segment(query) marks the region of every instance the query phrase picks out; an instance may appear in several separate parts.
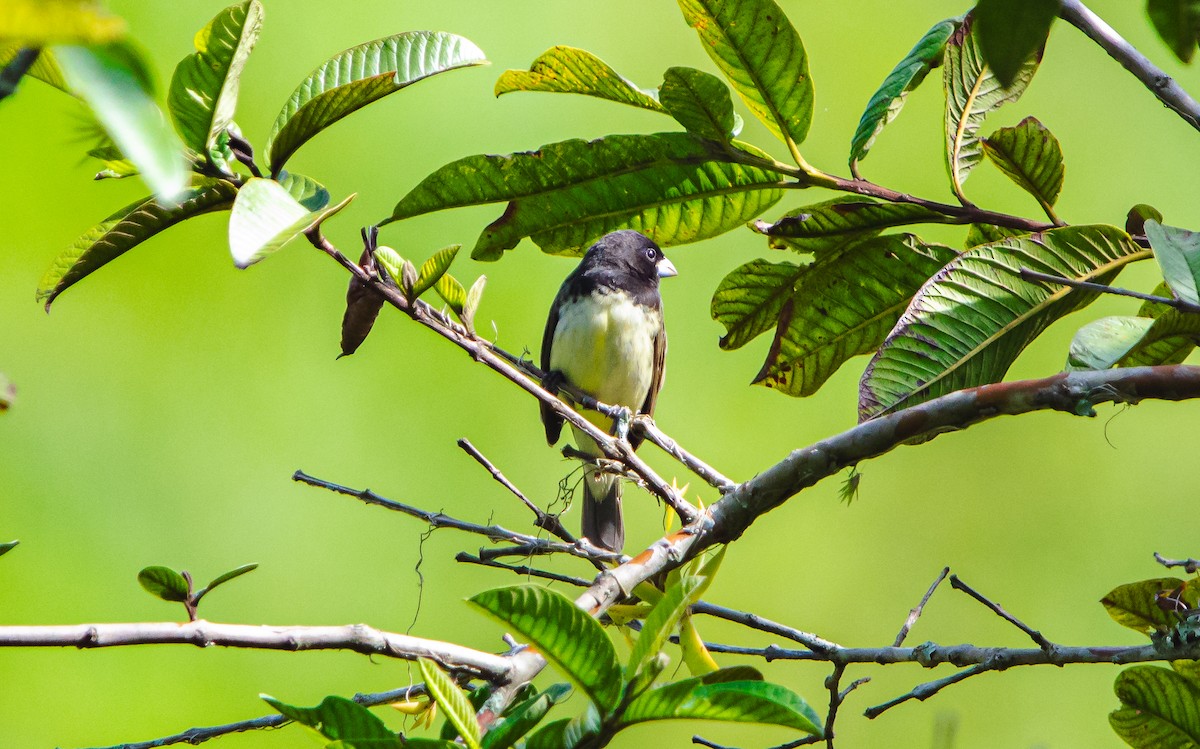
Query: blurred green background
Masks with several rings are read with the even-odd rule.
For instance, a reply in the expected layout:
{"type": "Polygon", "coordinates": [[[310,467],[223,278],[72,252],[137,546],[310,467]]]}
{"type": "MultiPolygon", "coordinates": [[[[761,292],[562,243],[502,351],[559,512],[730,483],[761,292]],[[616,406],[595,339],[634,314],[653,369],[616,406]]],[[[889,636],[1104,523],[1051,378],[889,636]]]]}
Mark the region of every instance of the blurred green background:
{"type": "MultiPolygon", "coordinates": [[[[174,619],[182,612],[144,594],[134,578],[145,564],[184,567],[203,579],[250,561],[261,569],[206,598],[200,612],[213,621],[282,624],[361,623],[498,650],[502,628],[469,611],[462,598],[517,577],[452,562],[455,551],[477,549],[479,539],[441,530],[421,544],[422,524],[290,481],[295,469],[472,520],[528,528],[528,514],[453,444],[467,436],[531,496],[546,504],[571,466],[545,445],[533,401],[432,334],[387,311],[357,356],[335,362],[347,275],[300,242],[252,270],[236,272],[225,247],[226,214],[209,215],[167,231],[66,293],[47,317],[32,297],[50,260],[87,228],[145,192],[137,180],[95,184],[72,102],[33,80],[1,108],[4,214],[0,273],[0,367],[19,387],[18,404],[0,420],[0,540],[23,541],[0,565],[0,624],[40,624],[174,619]]],[[[889,645],[910,608],[944,564],[1055,641],[1070,644],[1138,643],[1137,635],[1112,623],[1096,601],[1118,583],[1159,575],[1150,554],[1195,555],[1195,422],[1200,406],[1148,403],[1128,413],[1108,406],[1093,421],[1046,414],[999,420],[864,464],[861,498],[848,507],[838,501],[839,481],[828,480],[765,517],[734,546],[708,598],[857,646],[889,645]]],[[[587,48],[642,86],[656,86],[671,64],[714,69],[673,3],[266,1],[265,29],[244,76],[237,122],[260,149],[282,101],[311,69],[345,47],[399,31],[430,28],[465,34],[494,64],[425,81],[345,120],[302,149],[289,165],[358,200],[326,229],[346,249],[426,173],[461,155],[522,150],[565,138],[672,129],[665,117],[589,99],[538,94],[491,97],[494,78],[558,43],[587,48]]],[[[407,664],[346,653],[272,653],[166,646],[115,650],[0,650],[0,747],[103,746],[266,714],[260,691],[297,704],[405,685],[414,675],[407,664]]],[[[664,429],[735,479],[745,479],[800,446],[853,425],[858,359],[844,367],[816,398],[796,401],[748,384],[766,351],[768,336],[735,353],[720,352],[708,307],[714,286],[735,265],[769,253],[761,237],[743,230],[669,252],[681,274],[663,287],[672,347],[657,420],[664,429]]],[[[1062,140],[1069,166],[1059,212],[1068,222],[1120,222],[1133,202],[1152,202],[1173,225],[1196,226],[1198,136],[1077,31],[1059,22],[1029,93],[988,121],[984,132],[1034,113],[1062,140]]],[[[932,746],[937,723],[955,724],[958,747],[1117,747],[1105,716],[1115,705],[1112,667],[1035,668],[985,675],[867,722],[860,711],[946,672],[903,666],[851,668],[846,678],[873,677],[846,705],[838,724],[839,746],[932,746]]],[[[808,49],[818,104],[804,154],[812,164],[840,173],[861,109],[882,78],[932,23],[967,9],[963,2],[783,2],[808,49]]],[[[509,350],[537,352],[547,305],[574,261],[544,256],[528,241],[496,265],[460,260],[459,277],[489,276],[479,324],[509,350]]],[[[924,196],[949,200],[941,147],[940,75],[934,74],[880,138],[862,170],[876,182],[924,196]]],[[[220,2],[114,2],[166,81],[220,2]]],[[[947,588],[936,595],[908,641],[1029,646],[1019,631],[947,588]]],[[[386,229],[381,240],[418,259],[449,243],[471,244],[499,206],[424,216],[386,229]]],[[[782,730],[679,724],[629,730],[616,746],[688,745],[692,733],[749,748],[792,739],[782,730]]],[[[1011,377],[1058,372],[1074,328],[1100,314],[1133,313],[1135,302],[1107,298],[1050,330],[1018,363],[1011,377]]],[[[1135,3],[1096,0],[1095,10],[1188,87],[1200,91],[1196,70],[1176,65],[1135,3]]],[[[985,163],[967,184],[968,196],[988,207],[1037,216],[1035,203],[985,163]]],[[[662,512],[643,494],[631,490],[627,506],[631,551],[661,534],[662,512]]],[[[823,666],[776,663],[767,672],[824,708],[823,666]]],[[[299,728],[223,738],[227,748],[306,746],[299,728]]],[[[699,622],[708,640],[764,645],[775,640],[717,622],[699,622]]],[[[748,116],[745,138],[784,157],[780,144],[748,116]]],[[[1145,262],[1121,277],[1124,284],[1149,291],[1156,270],[1145,262]]],[[[814,191],[789,195],[770,215],[830,196],[814,191]]],[[[641,452],[668,476],[690,479],[650,446],[641,452]]],[[[960,243],[962,229],[941,228],[924,236],[960,243]]],[[[585,565],[561,560],[554,568],[587,576],[585,565]]]]}

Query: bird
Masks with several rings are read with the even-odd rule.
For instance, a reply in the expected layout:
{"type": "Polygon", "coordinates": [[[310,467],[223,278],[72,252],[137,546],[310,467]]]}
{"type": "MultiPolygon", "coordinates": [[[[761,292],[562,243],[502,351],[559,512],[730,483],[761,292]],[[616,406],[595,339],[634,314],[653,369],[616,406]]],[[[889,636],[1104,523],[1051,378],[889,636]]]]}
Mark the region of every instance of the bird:
{"type": "MultiPolygon", "coordinates": [[[[654,241],[634,230],[621,230],[608,233],[588,249],[581,261],[563,282],[549,309],[541,350],[541,368],[546,377],[542,384],[553,393],[563,381],[607,405],[622,406],[635,413],[652,415],[664,380],[667,342],[659,280],[677,275],[676,268],[654,241]]],[[[622,484],[617,476],[587,466],[583,483],[582,536],[601,548],[619,553],[625,544],[621,505],[622,484]]],[[[549,404],[541,403],[541,417],[549,446],[557,444],[564,420],[549,404]]],[[[591,436],[572,426],[578,452],[596,459],[605,455],[591,436]]],[[[572,403],[573,407],[599,428],[611,433],[614,421],[608,416],[572,403]]],[[[630,444],[635,450],[642,439],[631,435],[630,444]]]]}

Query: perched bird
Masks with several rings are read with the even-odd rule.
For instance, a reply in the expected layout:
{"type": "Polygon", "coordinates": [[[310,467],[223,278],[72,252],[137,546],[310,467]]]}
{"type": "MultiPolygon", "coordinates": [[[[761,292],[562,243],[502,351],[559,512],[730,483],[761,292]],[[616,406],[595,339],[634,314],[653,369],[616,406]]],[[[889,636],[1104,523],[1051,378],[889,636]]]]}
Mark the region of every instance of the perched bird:
{"type": "MultiPolygon", "coordinates": [[[[664,377],[667,344],[659,285],[660,278],[674,276],[678,272],[654,242],[636,231],[625,230],[608,233],[589,249],[576,269],[565,279],[551,306],[542,343],[541,368],[548,375],[546,386],[554,391],[561,379],[605,404],[625,406],[636,413],[652,414],[664,377]]],[[[618,552],[624,545],[620,481],[616,476],[588,468],[583,483],[582,535],[594,544],[618,552]]],[[[542,403],[541,416],[549,445],[557,443],[564,419],[542,403]]],[[[604,457],[596,442],[579,430],[572,428],[579,452],[592,457],[604,457]]],[[[603,430],[612,430],[612,419],[598,412],[577,408],[583,416],[603,430]]],[[[635,449],[640,439],[630,438],[635,449]]]]}

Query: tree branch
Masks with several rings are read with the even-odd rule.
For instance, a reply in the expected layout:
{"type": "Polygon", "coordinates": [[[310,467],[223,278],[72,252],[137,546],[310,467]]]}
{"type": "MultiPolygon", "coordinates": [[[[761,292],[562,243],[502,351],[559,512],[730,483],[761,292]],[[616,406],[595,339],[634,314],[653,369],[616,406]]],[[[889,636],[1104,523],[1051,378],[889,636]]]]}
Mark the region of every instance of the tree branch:
{"type": "Polygon", "coordinates": [[[1156,66],[1145,56],[1118,34],[1115,30],[1078,0],[1062,0],[1060,17],[1081,31],[1134,76],[1167,107],[1176,113],[1191,127],[1200,130],[1200,105],[1170,76],[1156,66]]]}
{"type": "Polygon", "coordinates": [[[0,626],[0,647],[72,647],[83,649],[152,644],[186,644],[203,648],[214,646],[287,651],[332,650],[348,650],[367,655],[376,655],[406,660],[429,658],[450,672],[492,680],[504,680],[510,671],[506,656],[479,651],[449,643],[379,630],[363,624],[339,626],[283,626],[228,624],[198,620],[193,622],[104,623],[57,626],[0,626]]]}

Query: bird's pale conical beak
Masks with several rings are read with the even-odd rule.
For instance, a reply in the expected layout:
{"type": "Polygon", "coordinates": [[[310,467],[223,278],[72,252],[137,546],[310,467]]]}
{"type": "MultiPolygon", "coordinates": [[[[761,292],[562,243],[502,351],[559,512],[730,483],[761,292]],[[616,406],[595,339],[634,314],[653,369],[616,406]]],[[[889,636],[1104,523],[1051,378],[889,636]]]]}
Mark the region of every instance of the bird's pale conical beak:
{"type": "Polygon", "coordinates": [[[678,275],[678,272],[672,262],[664,256],[656,265],[658,278],[663,278],[672,277],[678,275]]]}

